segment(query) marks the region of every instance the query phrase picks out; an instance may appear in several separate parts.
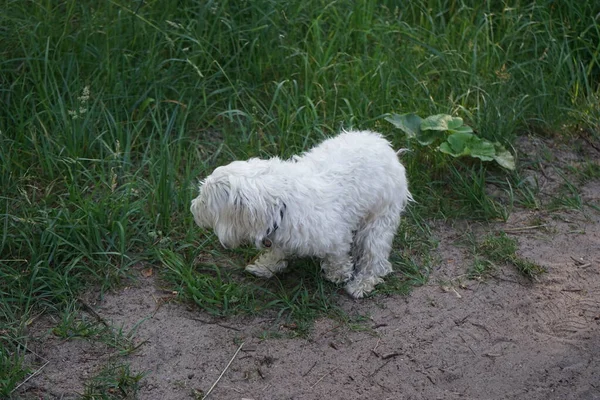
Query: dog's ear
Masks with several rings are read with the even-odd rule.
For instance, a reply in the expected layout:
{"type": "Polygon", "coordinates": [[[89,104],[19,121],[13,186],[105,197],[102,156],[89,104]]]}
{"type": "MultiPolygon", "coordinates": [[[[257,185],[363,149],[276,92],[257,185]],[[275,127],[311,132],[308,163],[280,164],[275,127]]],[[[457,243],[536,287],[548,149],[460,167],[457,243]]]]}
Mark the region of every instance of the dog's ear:
{"type": "Polygon", "coordinates": [[[249,230],[256,240],[260,242],[263,239],[281,224],[283,202],[276,197],[269,189],[263,180],[236,176],[229,176],[230,186],[229,204],[234,212],[237,224],[244,227],[249,230]]]}
{"type": "Polygon", "coordinates": [[[229,177],[229,189],[228,204],[232,211],[239,225],[247,228],[254,227],[258,228],[263,225],[264,211],[266,205],[260,188],[255,179],[249,179],[245,177],[233,175],[229,177]]]}
{"type": "Polygon", "coordinates": [[[209,177],[200,183],[200,192],[197,198],[192,201],[190,209],[197,224],[201,227],[214,227],[216,223],[216,219],[222,209],[227,203],[230,194],[229,181],[216,180],[209,177]]]}
{"type": "Polygon", "coordinates": [[[203,184],[201,187],[201,194],[202,198],[206,201],[206,204],[225,205],[230,195],[230,186],[228,180],[217,180],[209,178],[203,182],[203,184]]]}

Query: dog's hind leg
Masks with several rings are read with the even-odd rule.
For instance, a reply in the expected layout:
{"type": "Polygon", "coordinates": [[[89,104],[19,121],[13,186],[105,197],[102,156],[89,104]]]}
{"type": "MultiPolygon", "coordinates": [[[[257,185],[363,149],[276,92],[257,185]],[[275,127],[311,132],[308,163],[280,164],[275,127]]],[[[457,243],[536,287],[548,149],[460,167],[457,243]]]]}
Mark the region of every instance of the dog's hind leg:
{"type": "Polygon", "coordinates": [[[382,277],[392,272],[392,264],[388,261],[392,246],[392,242],[400,221],[400,210],[391,205],[377,215],[370,215],[359,228],[354,236],[353,251],[355,266],[354,278],[346,285],[345,289],[352,297],[359,298],[363,297],[374,289],[376,285],[383,282],[382,277]]]}
{"type": "Polygon", "coordinates": [[[253,274],[253,275],[265,278],[271,278],[275,274],[287,268],[288,263],[285,259],[285,254],[281,251],[276,249],[272,249],[265,252],[252,264],[246,266],[245,270],[253,274]]]}

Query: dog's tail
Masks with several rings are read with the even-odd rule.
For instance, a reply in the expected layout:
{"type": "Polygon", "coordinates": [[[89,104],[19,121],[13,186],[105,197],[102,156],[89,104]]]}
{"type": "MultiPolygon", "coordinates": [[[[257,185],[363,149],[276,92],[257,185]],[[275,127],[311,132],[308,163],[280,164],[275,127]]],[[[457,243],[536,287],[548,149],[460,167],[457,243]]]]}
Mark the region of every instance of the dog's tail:
{"type": "MultiPolygon", "coordinates": [[[[408,152],[411,152],[412,150],[404,148],[403,148],[396,151],[396,155],[399,157],[408,152]]],[[[416,202],[412,195],[409,191],[407,191],[406,196],[406,201],[405,205],[410,202],[416,202]]]]}

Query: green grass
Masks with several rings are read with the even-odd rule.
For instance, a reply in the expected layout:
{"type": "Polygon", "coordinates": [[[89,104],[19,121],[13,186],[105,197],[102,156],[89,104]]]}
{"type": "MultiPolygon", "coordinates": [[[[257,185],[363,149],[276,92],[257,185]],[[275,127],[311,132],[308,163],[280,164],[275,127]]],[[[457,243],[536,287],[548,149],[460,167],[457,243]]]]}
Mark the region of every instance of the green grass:
{"type": "Polygon", "coordinates": [[[183,299],[191,300],[210,314],[220,317],[243,313],[254,314],[270,310],[276,313],[280,322],[282,318],[286,321],[296,324],[299,328],[295,333],[301,334],[306,333],[310,322],[320,315],[341,316],[341,311],[333,300],[336,296],[336,288],[320,279],[318,264],[312,262],[300,267],[301,261],[291,266],[291,273],[266,281],[251,277],[243,271],[242,265],[235,267],[218,267],[214,264],[187,262],[177,253],[164,250],[158,256],[166,267],[165,277],[177,288],[183,299]]]}
{"type": "Polygon", "coordinates": [[[116,327],[109,324],[98,316],[89,316],[77,308],[74,304],[70,304],[60,311],[58,321],[51,331],[54,336],[67,340],[74,339],[79,339],[100,342],[115,350],[114,355],[124,356],[130,354],[138,348],[145,342],[135,343],[134,339],[138,326],[144,321],[138,321],[131,330],[126,331],[121,327],[116,327]]]}
{"type": "MultiPolygon", "coordinates": [[[[2,0],[0,18],[0,314],[2,349],[0,360],[1,396],[6,396],[23,376],[22,357],[25,322],[34,314],[66,310],[79,293],[94,285],[104,291],[129,279],[133,265],[141,261],[161,266],[164,278],[201,307],[217,315],[270,311],[308,323],[314,316],[335,314],[339,288],[322,281],[315,263],[300,261],[291,274],[270,282],[255,280],[235,270],[254,255],[252,251],[222,252],[211,237],[194,227],[188,208],[197,180],[221,163],[253,156],[291,156],[343,128],[375,129],[385,134],[399,148],[409,145],[383,118],[389,112],[413,112],[423,115],[446,113],[460,116],[482,136],[509,146],[520,133],[567,134],[583,131],[598,143],[600,55],[599,7],[593,2],[548,3],[544,1],[462,2],[439,0],[406,2],[388,1],[275,1],[101,2],[2,0]]],[[[404,155],[415,203],[403,231],[425,238],[425,248],[401,233],[394,259],[398,272],[378,293],[401,291],[427,280],[431,247],[426,220],[447,218],[506,219],[514,204],[536,207],[536,192],[515,177],[479,163],[457,162],[420,148],[404,155]],[[494,179],[509,183],[504,188],[514,201],[507,204],[486,194],[486,183],[494,179]]],[[[593,168],[583,174],[597,174],[593,168]]]]}
{"type": "Polygon", "coordinates": [[[25,361],[26,350],[19,340],[23,338],[17,338],[19,332],[2,331],[0,334],[0,395],[3,397],[8,397],[16,386],[25,379],[28,373],[28,368],[25,361]]]}
{"type": "Polygon", "coordinates": [[[83,395],[81,396],[82,400],[106,400],[129,399],[135,399],[143,374],[137,373],[133,373],[127,364],[109,363],[95,376],[86,383],[83,395]]]}
{"type": "Polygon", "coordinates": [[[568,171],[576,176],[580,184],[584,184],[593,180],[600,178],[600,165],[589,160],[588,160],[580,165],[576,166],[569,166],[568,171]]]}
{"type": "Polygon", "coordinates": [[[532,262],[517,255],[517,241],[503,232],[486,234],[480,241],[473,239],[473,247],[472,251],[474,258],[473,264],[468,272],[468,276],[473,279],[483,279],[494,274],[502,264],[509,264],[515,267],[519,274],[527,278],[534,278],[545,271],[543,267],[532,262]]]}
{"type": "MultiPolygon", "coordinates": [[[[306,335],[316,317],[323,316],[343,320],[348,318],[338,305],[340,297],[344,296],[343,286],[337,286],[322,279],[318,260],[294,260],[287,272],[267,280],[256,278],[245,272],[243,268],[257,252],[244,249],[227,255],[204,243],[197,246],[183,245],[174,251],[167,246],[156,250],[156,257],[166,269],[163,277],[174,286],[182,299],[191,301],[207,312],[217,317],[239,314],[275,313],[277,325],[282,322],[294,325],[293,335],[306,335]]],[[[438,245],[433,239],[427,225],[416,214],[411,221],[405,220],[400,227],[391,259],[397,271],[386,279],[386,283],[378,288],[373,295],[409,292],[410,288],[427,282],[429,270],[434,260],[430,252],[438,245]]]]}

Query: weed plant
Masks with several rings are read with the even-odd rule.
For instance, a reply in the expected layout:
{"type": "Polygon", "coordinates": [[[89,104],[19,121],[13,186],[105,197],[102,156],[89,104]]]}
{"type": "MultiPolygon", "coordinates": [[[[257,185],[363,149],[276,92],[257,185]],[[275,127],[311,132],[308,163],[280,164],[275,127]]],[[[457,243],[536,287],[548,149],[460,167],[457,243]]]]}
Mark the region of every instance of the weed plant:
{"type": "MultiPolygon", "coordinates": [[[[29,318],[41,312],[66,309],[78,293],[93,284],[105,291],[132,275],[132,266],[142,261],[164,266],[164,277],[202,307],[218,313],[271,309],[283,315],[321,315],[334,308],[337,288],[321,281],[314,263],[268,284],[220,268],[224,263],[201,263],[197,258],[204,254],[241,265],[253,256],[248,250],[228,254],[216,249],[214,237],[195,228],[188,209],[198,179],[220,163],[252,156],[291,156],[344,128],[381,130],[398,148],[408,146],[403,137],[383,120],[388,113],[447,114],[460,116],[483,137],[509,147],[516,136],[529,130],[569,134],[571,129],[585,129],[597,139],[600,64],[597,2],[559,2],[510,0],[505,2],[436,0],[400,1],[244,0],[159,2],[2,0],[0,18],[0,336],[0,397],[7,397],[24,374],[21,336],[29,318]]],[[[416,149],[404,157],[416,203],[403,229],[424,231],[425,218],[475,217],[481,219],[505,218],[510,209],[485,196],[485,179],[503,172],[473,163],[450,161],[425,150],[416,149]]],[[[397,249],[400,281],[422,282],[428,274],[419,268],[428,250],[397,249]]],[[[398,240],[398,246],[414,246],[409,240],[398,240]]]]}
{"type": "Polygon", "coordinates": [[[483,237],[480,242],[473,240],[473,251],[474,261],[469,272],[469,277],[473,278],[480,279],[490,276],[497,270],[500,264],[512,264],[520,274],[525,277],[531,279],[539,275],[545,271],[543,267],[532,262],[517,255],[517,241],[502,232],[491,233],[483,237]]]}
{"type": "Polygon", "coordinates": [[[94,400],[99,399],[103,400],[134,399],[138,397],[136,395],[139,388],[140,382],[144,375],[139,373],[135,373],[131,371],[129,366],[125,364],[112,363],[105,367],[86,384],[83,395],[81,396],[82,400],[94,400]]]}

